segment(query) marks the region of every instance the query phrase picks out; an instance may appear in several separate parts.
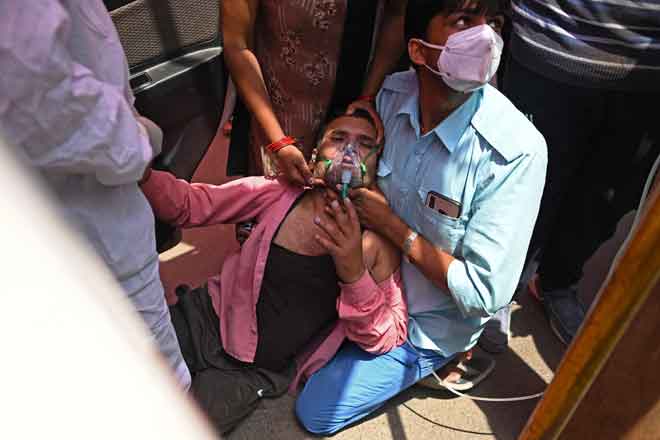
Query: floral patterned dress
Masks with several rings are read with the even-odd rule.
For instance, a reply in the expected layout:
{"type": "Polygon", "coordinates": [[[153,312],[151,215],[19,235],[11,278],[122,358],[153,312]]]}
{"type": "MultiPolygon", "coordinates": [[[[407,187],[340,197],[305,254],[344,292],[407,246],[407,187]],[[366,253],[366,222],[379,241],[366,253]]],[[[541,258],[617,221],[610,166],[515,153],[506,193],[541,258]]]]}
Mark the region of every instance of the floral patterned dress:
{"type": "MultiPolygon", "coordinates": [[[[260,64],[275,114],[285,134],[295,137],[299,140],[306,158],[310,157],[321,124],[324,120],[333,94],[346,12],[347,0],[260,0],[255,27],[255,54],[260,64]]],[[[250,173],[271,175],[275,172],[273,163],[263,151],[263,146],[269,143],[257,122],[252,118],[250,125],[250,173]]]]}

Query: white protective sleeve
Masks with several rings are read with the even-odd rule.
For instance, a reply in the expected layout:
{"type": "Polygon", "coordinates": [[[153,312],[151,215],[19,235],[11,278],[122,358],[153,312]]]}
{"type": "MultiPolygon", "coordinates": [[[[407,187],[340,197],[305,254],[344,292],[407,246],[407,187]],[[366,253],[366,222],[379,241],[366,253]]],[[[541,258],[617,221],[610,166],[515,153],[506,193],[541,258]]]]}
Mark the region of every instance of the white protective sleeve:
{"type": "Polygon", "coordinates": [[[93,174],[103,185],[119,185],[139,180],[145,168],[158,152],[159,146],[152,147],[146,132],[136,119],[133,107],[120,87],[103,81],[91,70],[74,59],[70,52],[71,18],[60,0],[7,0],[0,2],[0,115],[0,129],[14,145],[22,148],[34,166],[47,169],[51,172],[70,174],[93,174]]]}

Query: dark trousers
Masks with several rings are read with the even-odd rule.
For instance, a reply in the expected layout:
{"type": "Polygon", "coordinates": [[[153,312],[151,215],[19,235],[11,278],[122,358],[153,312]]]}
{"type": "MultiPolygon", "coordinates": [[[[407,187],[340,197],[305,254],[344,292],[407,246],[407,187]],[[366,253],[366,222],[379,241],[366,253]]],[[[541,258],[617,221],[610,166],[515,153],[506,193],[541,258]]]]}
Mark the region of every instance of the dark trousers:
{"type": "Polygon", "coordinates": [[[660,122],[657,109],[660,93],[633,93],[582,88],[556,82],[531,71],[510,57],[505,76],[504,92],[519,109],[529,117],[545,138],[548,146],[548,168],[546,185],[528,257],[540,251],[539,272],[542,288],[546,290],[569,287],[581,278],[583,264],[602,242],[612,235],[619,219],[627,212],[636,207],[645,181],[652,165],[660,150],[657,133],[660,122]]]}
{"type": "Polygon", "coordinates": [[[191,393],[213,424],[221,434],[227,433],[235,427],[255,409],[261,399],[277,397],[286,392],[293,377],[293,369],[281,373],[277,373],[235,360],[225,352],[221,344],[218,318],[213,308],[206,286],[190,291],[186,286],[180,286],[177,290],[178,302],[170,308],[170,314],[184,358],[192,375],[191,393]]]}

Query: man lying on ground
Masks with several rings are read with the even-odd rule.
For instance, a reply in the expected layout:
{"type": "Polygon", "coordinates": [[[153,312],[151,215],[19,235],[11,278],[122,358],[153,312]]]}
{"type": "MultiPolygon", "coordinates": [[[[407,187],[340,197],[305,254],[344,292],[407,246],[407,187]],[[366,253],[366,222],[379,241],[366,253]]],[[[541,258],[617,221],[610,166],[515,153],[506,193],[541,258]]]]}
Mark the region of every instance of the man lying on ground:
{"type": "MultiPolygon", "coordinates": [[[[353,206],[349,202],[344,207],[335,201],[328,205],[324,189],[303,189],[289,185],[285,180],[260,177],[243,178],[220,186],[199,183],[190,184],[165,172],[155,171],[146,174],[141,187],[159,219],[183,228],[240,222],[256,218],[257,224],[240,250],[226,259],[220,275],[208,279],[208,288],[195,292],[197,305],[184,311],[186,319],[198,322],[183,329],[175,323],[182,347],[193,376],[193,394],[201,395],[207,410],[223,405],[225,413],[215,418],[218,425],[225,426],[226,418],[236,414],[237,406],[252,404],[236,397],[232,403],[219,402],[245,393],[232,389],[241,386],[237,370],[251,371],[255,368],[277,373],[287,371],[296,363],[291,389],[329,360],[347,338],[369,353],[384,353],[402,344],[407,336],[407,310],[402,294],[399,270],[400,254],[388,241],[371,231],[361,229],[353,206]],[[214,346],[207,330],[199,330],[218,319],[219,335],[213,330],[214,346]],[[216,316],[195,318],[204,309],[211,312],[211,303],[216,316]],[[218,377],[218,370],[231,371],[231,381],[218,377]],[[208,369],[213,371],[214,379],[208,377],[208,369]],[[217,385],[217,394],[208,390],[217,385]]],[[[314,167],[315,175],[330,187],[343,183],[344,192],[351,187],[368,186],[374,181],[378,149],[374,124],[365,113],[340,116],[329,123],[319,144],[314,167]]],[[[260,382],[263,374],[253,380],[260,382]]]]}

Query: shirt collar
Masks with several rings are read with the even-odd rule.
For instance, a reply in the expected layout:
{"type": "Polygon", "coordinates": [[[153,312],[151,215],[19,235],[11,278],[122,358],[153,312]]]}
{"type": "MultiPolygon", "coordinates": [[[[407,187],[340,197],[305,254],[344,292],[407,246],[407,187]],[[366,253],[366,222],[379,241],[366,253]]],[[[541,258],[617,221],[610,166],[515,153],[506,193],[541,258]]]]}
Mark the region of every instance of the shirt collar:
{"type": "Polygon", "coordinates": [[[417,138],[419,139],[421,130],[419,122],[418,110],[419,108],[418,99],[419,91],[418,86],[411,90],[410,90],[408,95],[403,102],[398,111],[396,115],[409,115],[410,125],[414,128],[417,138]]]}
{"type": "Polygon", "coordinates": [[[465,131],[470,124],[479,107],[483,91],[479,90],[474,92],[463,104],[456,109],[444,120],[438,125],[433,130],[437,136],[451,153],[458,146],[459,142],[465,131]]]}
{"type": "MultiPolygon", "coordinates": [[[[483,94],[482,89],[474,92],[467,100],[431,131],[438,137],[451,154],[457,146],[463,134],[471,122],[479,107],[483,94]]],[[[409,95],[402,104],[397,114],[407,114],[419,140],[421,131],[419,119],[419,87],[417,86],[409,95]]]]}

